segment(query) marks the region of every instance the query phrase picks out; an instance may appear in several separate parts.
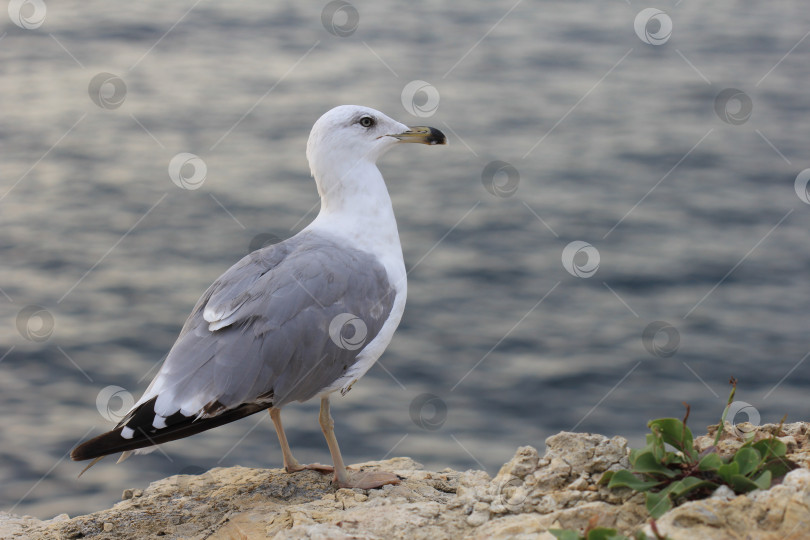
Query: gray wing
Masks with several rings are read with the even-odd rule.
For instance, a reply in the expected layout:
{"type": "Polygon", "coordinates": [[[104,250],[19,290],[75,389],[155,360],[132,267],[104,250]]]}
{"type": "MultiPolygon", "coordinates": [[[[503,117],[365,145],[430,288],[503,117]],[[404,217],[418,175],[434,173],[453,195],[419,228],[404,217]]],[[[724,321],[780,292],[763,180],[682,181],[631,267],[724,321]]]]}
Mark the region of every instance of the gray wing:
{"type": "Polygon", "coordinates": [[[211,416],[246,403],[271,404],[278,407],[290,402],[310,399],[339,378],[356,362],[358,354],[379,332],[391,312],[395,291],[384,268],[372,255],[314,233],[304,233],[281,243],[253,252],[228,270],[205,292],[195,307],[160,371],[139,402],[143,403],[157,396],[154,412],[164,418],[179,412],[186,416],[211,416]],[[352,321],[348,313],[360,319],[352,321]]]}

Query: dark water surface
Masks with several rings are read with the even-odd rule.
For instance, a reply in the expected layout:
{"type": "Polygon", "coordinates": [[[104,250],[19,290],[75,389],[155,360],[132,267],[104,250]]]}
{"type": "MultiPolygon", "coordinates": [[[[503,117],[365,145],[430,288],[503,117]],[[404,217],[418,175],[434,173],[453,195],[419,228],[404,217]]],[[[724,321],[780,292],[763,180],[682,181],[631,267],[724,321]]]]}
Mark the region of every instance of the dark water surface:
{"type": "MultiPolygon", "coordinates": [[[[355,32],[339,38],[323,26],[321,3],[48,2],[45,22],[25,30],[0,13],[0,416],[0,510],[50,517],[63,511],[73,515],[107,507],[126,489],[194,467],[232,466],[279,467],[282,458],[267,414],[257,415],[116,466],[111,458],[76,480],[82,466],[65,457],[77,442],[111,427],[123,402],[142,393],[198,297],[217,276],[247,252],[256,235],[291,236],[313,219],[318,199],[303,153],[309,129],[319,115],[339,103],[365,104],[410,124],[432,124],[449,134],[450,147],[397,147],[381,161],[397,213],[409,278],[409,301],[401,327],[379,365],[333,406],[340,443],[349,463],[406,454],[431,467],[484,468],[492,474],[522,443],[542,447],[545,438],[563,429],[623,435],[638,443],[650,417],[682,415],[682,400],[692,404],[691,424],[697,431],[720,416],[732,374],[740,380],[738,395],[765,422],[810,419],[810,316],[810,207],[795,190],[795,177],[809,165],[810,12],[799,2],[660,3],[673,27],[668,40],[661,17],[641,27],[646,43],[634,32],[634,18],[649,5],[637,2],[478,2],[451,7],[427,2],[352,2],[360,19],[355,32]],[[184,190],[172,183],[167,167],[181,151],[199,155],[208,170],[200,189],[184,190]],[[439,108],[422,113],[400,95],[413,80],[427,81],[440,96],[439,108]],[[492,195],[481,182],[486,165],[498,159],[511,165],[495,176],[492,195]]],[[[300,461],[329,461],[317,422],[317,402],[285,408],[288,435],[300,461]]],[[[353,12],[336,13],[336,33],[350,28],[353,12]]],[[[431,109],[429,88],[416,94],[415,106],[431,109]]]]}

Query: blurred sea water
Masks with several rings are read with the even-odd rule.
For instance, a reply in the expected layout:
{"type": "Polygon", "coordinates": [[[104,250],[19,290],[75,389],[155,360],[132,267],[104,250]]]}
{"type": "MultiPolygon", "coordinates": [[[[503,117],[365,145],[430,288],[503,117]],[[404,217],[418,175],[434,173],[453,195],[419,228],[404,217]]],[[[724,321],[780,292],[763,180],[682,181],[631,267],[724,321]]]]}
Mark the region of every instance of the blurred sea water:
{"type": "MultiPolygon", "coordinates": [[[[484,468],[493,475],[521,444],[542,447],[545,438],[563,429],[624,435],[638,445],[649,419],[683,414],[683,400],[693,407],[689,422],[696,431],[717,420],[728,395],[730,375],[740,380],[737,396],[762,423],[809,418],[810,206],[795,178],[809,166],[810,13],[799,2],[737,3],[657,2],[667,19],[641,20],[646,43],[633,28],[638,14],[651,6],[636,2],[466,2],[463,6],[420,2],[357,2],[334,12],[332,34],[322,21],[326,2],[157,3],[47,2],[44,23],[24,29],[0,13],[0,312],[0,510],[47,518],[63,512],[74,515],[108,507],[127,489],[198,466],[281,467],[281,455],[267,414],[256,415],[117,465],[109,458],[77,480],[82,466],[66,458],[73,445],[112,426],[123,405],[145,389],[200,294],[220,274],[263,239],[291,237],[316,215],[318,199],[303,152],[310,127],[323,112],[342,103],[368,104],[408,124],[432,124],[449,135],[449,147],[397,147],[379,163],[391,191],[409,274],[409,301],[399,330],[381,362],[333,406],[338,438],[349,463],[406,454],[432,468],[484,468]],[[207,174],[197,189],[180,189],[168,175],[169,161],[182,151],[200,156],[207,174]],[[413,97],[402,93],[410,81],[426,81],[413,97]]],[[[330,461],[317,422],[317,402],[285,408],[287,432],[299,461],[330,461]]],[[[24,17],[36,16],[35,3],[27,3],[24,17]]]]}

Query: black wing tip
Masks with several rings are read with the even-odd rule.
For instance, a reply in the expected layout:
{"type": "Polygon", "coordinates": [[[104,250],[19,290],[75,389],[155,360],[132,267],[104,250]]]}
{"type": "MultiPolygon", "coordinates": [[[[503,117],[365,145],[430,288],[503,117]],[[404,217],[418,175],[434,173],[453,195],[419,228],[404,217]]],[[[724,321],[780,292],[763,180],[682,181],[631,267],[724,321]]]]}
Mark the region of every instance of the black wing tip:
{"type": "Polygon", "coordinates": [[[151,427],[151,419],[154,414],[150,401],[140,406],[126,426],[120,426],[108,432],[102,434],[79,445],[71,451],[70,456],[73,461],[82,461],[101,457],[115,453],[143,448],[187,437],[245,417],[269,408],[272,404],[245,404],[212,417],[198,419],[194,417],[187,417],[165,428],[156,430],[151,427]],[[121,434],[124,427],[128,427],[133,430],[132,438],[124,438],[121,434]],[[151,409],[151,415],[137,415],[145,406],[151,409]],[[149,418],[149,423],[139,425],[133,422],[144,418],[149,418]]]}
{"type": "Polygon", "coordinates": [[[120,447],[122,441],[127,442],[120,435],[122,428],[117,429],[107,432],[96,437],[79,445],[72,450],[70,454],[71,461],[82,461],[105,456],[120,451],[116,447],[120,447]]]}

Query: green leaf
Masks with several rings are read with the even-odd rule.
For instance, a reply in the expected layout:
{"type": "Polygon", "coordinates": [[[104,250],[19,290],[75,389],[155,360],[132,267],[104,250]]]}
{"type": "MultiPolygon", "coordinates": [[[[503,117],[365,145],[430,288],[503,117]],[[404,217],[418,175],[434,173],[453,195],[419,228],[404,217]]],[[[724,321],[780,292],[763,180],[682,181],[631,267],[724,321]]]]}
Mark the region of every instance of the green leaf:
{"type": "Polygon", "coordinates": [[[752,444],[751,447],[759,452],[763,458],[774,457],[781,457],[785,455],[787,447],[782,441],[773,438],[771,439],[764,439],[752,444]]]}
{"type": "Polygon", "coordinates": [[[659,462],[663,465],[668,468],[680,468],[679,466],[683,464],[691,464],[692,462],[691,458],[684,455],[680,452],[667,451],[663,458],[659,462]]]}
{"type": "Polygon", "coordinates": [[[677,476],[677,472],[670,469],[660,463],[653,454],[649,452],[639,454],[633,466],[633,471],[639,473],[664,476],[670,478],[677,476]]]}
{"type": "Polygon", "coordinates": [[[754,482],[759,489],[766,490],[770,488],[772,480],[772,474],[770,470],[766,470],[761,474],[760,474],[754,482]]]}
{"type": "Polygon", "coordinates": [[[797,464],[787,458],[781,457],[777,457],[766,461],[760,468],[771,471],[774,478],[782,477],[790,471],[799,468],[797,464]]]}
{"type": "Polygon", "coordinates": [[[705,487],[709,487],[713,488],[718,486],[713,482],[695,477],[687,477],[679,481],[673,483],[667,488],[670,493],[672,498],[684,497],[689,492],[705,487]]]}
{"type": "Polygon", "coordinates": [[[733,457],[733,462],[737,463],[739,468],[739,474],[745,476],[754,471],[760,463],[761,455],[756,449],[748,447],[746,448],[740,448],[733,457]]]}
{"type": "Polygon", "coordinates": [[[575,530],[568,529],[564,530],[558,529],[548,529],[550,533],[560,540],[629,540],[628,537],[618,533],[617,530],[603,527],[597,527],[587,532],[589,533],[585,537],[575,530]]]}
{"type": "Polygon", "coordinates": [[[659,444],[654,445],[651,450],[651,453],[656,461],[660,463],[660,462],[666,458],[667,452],[662,439],[659,439],[659,444]]]}
{"type": "Polygon", "coordinates": [[[660,484],[660,482],[654,481],[645,481],[638,478],[629,471],[625,470],[621,470],[612,474],[612,476],[608,484],[608,488],[613,489],[619,487],[626,487],[638,491],[646,491],[660,484]]]}
{"type": "Polygon", "coordinates": [[[744,476],[739,474],[733,474],[728,483],[733,490],[737,493],[746,493],[754,490],[760,488],[755,482],[744,476]]]}
{"type": "Polygon", "coordinates": [[[656,493],[650,492],[646,492],[646,507],[651,516],[656,519],[660,518],[665,513],[673,507],[672,502],[669,497],[669,492],[666,490],[656,493]]]}
{"type": "Polygon", "coordinates": [[[657,426],[654,426],[651,434],[647,435],[648,445],[638,454],[640,455],[646,452],[651,452],[657,461],[661,461],[667,454],[664,441],[657,426]]]}
{"type": "Polygon", "coordinates": [[[718,454],[714,453],[709,453],[703,457],[700,461],[697,468],[701,471],[709,471],[717,469],[724,464],[723,460],[718,454]]]}
{"type": "Polygon", "coordinates": [[[608,485],[608,484],[614,475],[616,471],[606,471],[600,478],[598,482],[597,481],[597,485],[608,485]]]}
{"type": "Polygon", "coordinates": [[[608,528],[601,527],[597,527],[588,532],[585,540],[626,540],[625,536],[618,534],[617,530],[608,528]]]}
{"type": "Polygon", "coordinates": [[[582,540],[583,537],[576,531],[567,529],[566,530],[558,529],[550,529],[547,531],[554,536],[559,540],[582,540]]]}
{"type": "Polygon", "coordinates": [[[660,432],[664,442],[679,450],[692,461],[697,461],[697,455],[693,446],[693,436],[690,429],[680,420],[675,418],[663,418],[654,420],[647,424],[651,429],[657,427],[660,432]]]}
{"type": "Polygon", "coordinates": [[[716,470],[718,474],[727,484],[731,484],[731,477],[734,475],[739,474],[739,464],[733,461],[722,465],[716,470]]]}
{"type": "Polygon", "coordinates": [[[641,453],[646,451],[650,451],[650,448],[644,448],[642,449],[632,449],[631,448],[628,459],[632,466],[633,465],[638,457],[641,453]]]}

